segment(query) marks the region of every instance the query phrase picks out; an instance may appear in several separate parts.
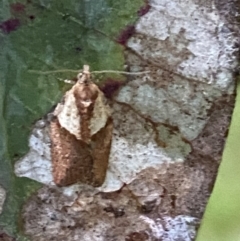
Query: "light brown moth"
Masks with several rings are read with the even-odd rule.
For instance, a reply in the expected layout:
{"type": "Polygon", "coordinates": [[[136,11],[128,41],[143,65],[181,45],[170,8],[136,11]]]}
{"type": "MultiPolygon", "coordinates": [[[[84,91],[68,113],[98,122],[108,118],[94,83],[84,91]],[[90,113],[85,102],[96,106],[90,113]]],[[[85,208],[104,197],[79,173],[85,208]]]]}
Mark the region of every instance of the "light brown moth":
{"type": "Polygon", "coordinates": [[[91,76],[89,70],[89,66],[84,65],[82,73],[78,74],[78,78],[77,82],[64,96],[62,103],[59,103],[54,111],[50,126],[51,149],[52,163],[52,170],[54,181],[58,186],[67,186],[79,182],[91,185],[97,187],[102,185],[105,179],[110,151],[112,135],[113,125],[110,108],[101,90],[91,80],[91,76]]]}

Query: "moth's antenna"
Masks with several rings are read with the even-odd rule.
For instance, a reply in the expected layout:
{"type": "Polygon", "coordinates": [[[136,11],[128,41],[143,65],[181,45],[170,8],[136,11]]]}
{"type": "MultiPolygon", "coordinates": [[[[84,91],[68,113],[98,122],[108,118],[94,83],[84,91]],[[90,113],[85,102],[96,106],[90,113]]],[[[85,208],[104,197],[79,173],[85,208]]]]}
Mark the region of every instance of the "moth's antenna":
{"type": "MultiPolygon", "coordinates": [[[[151,71],[134,72],[119,71],[111,70],[104,70],[100,71],[93,71],[89,73],[96,74],[113,73],[119,74],[132,75],[140,75],[150,73],[151,71]]],[[[81,73],[86,70],[81,70],[65,69],[59,69],[61,70],[44,71],[32,70],[28,70],[28,72],[33,73],[46,75],[48,74],[57,73],[70,72],[77,73],[81,73]]]]}
{"type": "Polygon", "coordinates": [[[109,70],[103,70],[101,71],[92,71],[91,73],[95,74],[96,72],[96,74],[107,73],[115,73],[119,74],[134,75],[140,75],[148,73],[150,73],[150,71],[134,72],[119,71],[109,70]]]}
{"type": "Polygon", "coordinates": [[[81,70],[67,69],[63,69],[57,70],[45,71],[33,70],[29,69],[31,70],[28,70],[28,72],[33,73],[47,75],[47,74],[58,73],[69,72],[78,73],[83,71],[81,70]]]}

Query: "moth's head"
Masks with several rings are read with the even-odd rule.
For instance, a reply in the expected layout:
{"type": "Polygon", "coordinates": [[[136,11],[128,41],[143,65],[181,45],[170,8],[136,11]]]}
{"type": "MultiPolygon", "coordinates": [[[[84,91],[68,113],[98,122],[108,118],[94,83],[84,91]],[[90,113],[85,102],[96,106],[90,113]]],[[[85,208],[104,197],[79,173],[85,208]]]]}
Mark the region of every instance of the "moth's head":
{"type": "Polygon", "coordinates": [[[86,84],[86,85],[91,82],[91,75],[89,70],[89,66],[88,65],[84,65],[83,67],[83,71],[81,72],[77,75],[78,81],[78,83],[86,84]]]}

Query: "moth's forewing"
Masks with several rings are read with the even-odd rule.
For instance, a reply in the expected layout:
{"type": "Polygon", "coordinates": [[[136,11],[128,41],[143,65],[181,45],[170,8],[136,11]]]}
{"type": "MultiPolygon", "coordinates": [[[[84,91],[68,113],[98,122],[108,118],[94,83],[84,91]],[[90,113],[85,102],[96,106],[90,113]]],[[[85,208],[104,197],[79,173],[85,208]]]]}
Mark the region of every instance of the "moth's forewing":
{"type": "Polygon", "coordinates": [[[88,144],[87,144],[81,140],[76,139],[76,137],[60,126],[58,119],[54,118],[51,122],[50,126],[51,128],[51,134],[50,132],[51,142],[52,174],[53,174],[54,182],[59,186],[67,186],[73,184],[77,182],[81,182],[91,184],[93,177],[93,171],[92,173],[93,165],[93,158],[88,144]]]}
{"type": "Polygon", "coordinates": [[[104,128],[103,128],[98,132],[94,135],[92,137],[91,142],[91,146],[93,161],[93,186],[101,186],[103,183],[105,179],[108,166],[109,155],[111,150],[112,133],[113,129],[113,121],[111,117],[110,116],[104,128]]]}

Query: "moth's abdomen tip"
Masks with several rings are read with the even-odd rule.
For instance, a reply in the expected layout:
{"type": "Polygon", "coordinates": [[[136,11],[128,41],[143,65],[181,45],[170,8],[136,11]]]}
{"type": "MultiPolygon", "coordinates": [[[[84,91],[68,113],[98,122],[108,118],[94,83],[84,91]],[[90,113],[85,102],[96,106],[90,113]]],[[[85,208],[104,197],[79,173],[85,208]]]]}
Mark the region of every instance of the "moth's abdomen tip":
{"type": "MultiPolygon", "coordinates": [[[[104,181],[104,180],[99,181],[101,180],[96,180],[93,182],[89,184],[92,185],[94,187],[99,187],[103,185],[104,181]]],[[[104,179],[105,179],[105,178],[104,177],[104,179]]]]}
{"type": "Polygon", "coordinates": [[[66,180],[58,178],[54,178],[54,182],[56,185],[56,186],[60,187],[64,187],[69,186],[75,183],[74,181],[66,180]]]}
{"type": "Polygon", "coordinates": [[[55,179],[54,182],[57,187],[66,187],[77,183],[81,184],[85,184],[90,185],[97,188],[98,187],[102,186],[104,181],[105,180],[92,180],[81,182],[81,180],[77,181],[78,180],[68,180],[68,181],[60,179],[55,179]]]}

